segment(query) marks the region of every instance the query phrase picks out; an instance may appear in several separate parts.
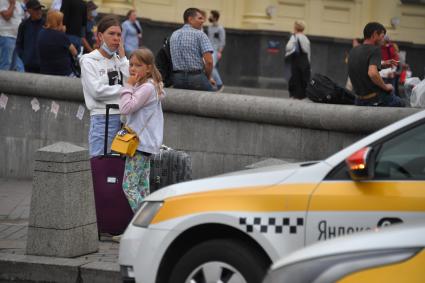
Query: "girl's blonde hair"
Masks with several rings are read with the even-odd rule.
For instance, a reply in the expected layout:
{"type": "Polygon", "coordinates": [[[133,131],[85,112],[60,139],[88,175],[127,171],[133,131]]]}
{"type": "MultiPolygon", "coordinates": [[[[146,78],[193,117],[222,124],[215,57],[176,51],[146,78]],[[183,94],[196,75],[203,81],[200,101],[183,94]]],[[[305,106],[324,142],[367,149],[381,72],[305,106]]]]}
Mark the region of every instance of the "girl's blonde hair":
{"type": "Polygon", "coordinates": [[[51,11],[48,11],[44,28],[49,29],[57,30],[61,30],[63,26],[63,19],[64,15],[62,12],[54,10],[49,10],[51,11]]]}
{"type": "Polygon", "coordinates": [[[134,57],[140,62],[142,62],[147,65],[151,66],[151,72],[145,77],[140,79],[139,83],[143,83],[147,81],[147,80],[151,78],[154,82],[154,84],[158,94],[160,96],[163,91],[163,87],[162,78],[161,74],[157,68],[155,62],[155,57],[151,50],[145,47],[139,47],[141,48],[135,50],[131,53],[130,58],[134,57]]]}

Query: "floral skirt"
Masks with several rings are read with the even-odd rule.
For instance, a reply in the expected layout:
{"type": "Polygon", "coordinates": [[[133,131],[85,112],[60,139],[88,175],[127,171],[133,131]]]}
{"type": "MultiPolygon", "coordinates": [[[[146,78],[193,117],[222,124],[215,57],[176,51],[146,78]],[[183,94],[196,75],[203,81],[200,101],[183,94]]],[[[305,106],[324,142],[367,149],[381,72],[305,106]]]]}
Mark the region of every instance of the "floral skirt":
{"type": "Polygon", "coordinates": [[[148,196],[150,192],[149,187],[150,165],[150,157],[144,155],[140,152],[136,152],[134,156],[126,158],[124,174],[123,181],[123,190],[129,202],[131,209],[135,212],[139,209],[141,205],[143,200],[148,196]]]}

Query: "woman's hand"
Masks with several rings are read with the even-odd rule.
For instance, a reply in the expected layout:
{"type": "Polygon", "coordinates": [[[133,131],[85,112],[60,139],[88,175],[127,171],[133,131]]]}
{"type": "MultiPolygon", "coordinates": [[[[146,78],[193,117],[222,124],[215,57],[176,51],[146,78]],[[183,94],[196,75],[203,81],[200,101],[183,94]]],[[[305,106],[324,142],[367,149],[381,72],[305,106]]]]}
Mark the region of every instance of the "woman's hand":
{"type": "Polygon", "coordinates": [[[123,40],[121,39],[118,49],[119,53],[119,57],[122,58],[126,57],[125,56],[125,51],[123,45],[123,40]]]}

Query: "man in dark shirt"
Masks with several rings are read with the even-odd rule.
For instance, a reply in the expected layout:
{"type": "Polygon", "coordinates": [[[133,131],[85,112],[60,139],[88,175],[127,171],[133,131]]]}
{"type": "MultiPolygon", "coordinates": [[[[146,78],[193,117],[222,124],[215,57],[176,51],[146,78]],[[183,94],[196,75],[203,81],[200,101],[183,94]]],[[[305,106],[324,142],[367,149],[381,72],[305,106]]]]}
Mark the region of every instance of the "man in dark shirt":
{"type": "Polygon", "coordinates": [[[27,20],[22,21],[19,27],[18,32],[16,44],[16,50],[19,56],[22,60],[24,64],[25,72],[40,73],[40,63],[38,51],[37,44],[38,35],[44,24],[44,20],[42,17],[42,9],[44,6],[40,4],[39,0],[29,0],[26,4],[27,11],[31,15],[27,20]]]}
{"type": "MultiPolygon", "coordinates": [[[[392,94],[393,88],[392,84],[385,84],[379,73],[381,66],[381,51],[380,46],[382,45],[386,30],[380,23],[372,22],[366,25],[363,32],[364,36],[364,43],[352,49],[349,55],[348,70],[354,91],[358,95],[354,104],[361,106],[385,106],[404,107],[404,102],[399,98],[392,94]]],[[[383,62],[385,66],[393,66],[398,64],[393,59],[383,62]]]]}

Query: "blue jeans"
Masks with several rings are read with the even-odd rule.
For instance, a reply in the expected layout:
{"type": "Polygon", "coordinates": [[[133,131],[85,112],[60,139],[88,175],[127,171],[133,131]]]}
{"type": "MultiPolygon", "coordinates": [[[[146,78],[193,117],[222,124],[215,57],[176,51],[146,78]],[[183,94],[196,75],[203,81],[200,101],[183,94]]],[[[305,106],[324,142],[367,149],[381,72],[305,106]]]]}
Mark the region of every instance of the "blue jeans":
{"type": "Polygon", "coordinates": [[[363,100],[356,98],[355,101],[355,105],[360,106],[377,106],[398,107],[405,107],[406,105],[405,101],[403,101],[400,97],[396,96],[392,93],[387,93],[381,92],[383,93],[379,93],[376,97],[370,98],[372,99],[363,100]]]}
{"type": "Polygon", "coordinates": [[[15,49],[13,55],[11,69],[12,70],[20,72],[25,72],[25,70],[23,62],[20,57],[19,57],[17,53],[16,48],[15,49]]]}
{"type": "MultiPolygon", "coordinates": [[[[89,151],[90,157],[98,156],[104,154],[105,125],[106,115],[92,115],[90,118],[90,126],[88,139],[89,141],[89,151]]],[[[112,141],[118,131],[119,131],[121,127],[120,114],[109,115],[108,134],[108,147],[107,152],[110,152],[112,141]]]]}
{"type": "Polygon", "coordinates": [[[11,70],[14,51],[16,43],[16,38],[4,36],[0,36],[0,70],[11,70]]]}
{"type": "Polygon", "coordinates": [[[204,73],[195,74],[183,73],[173,73],[173,82],[174,88],[179,89],[203,90],[206,91],[215,91],[216,89],[212,86],[207,77],[204,73]]]}
{"type": "Polygon", "coordinates": [[[214,51],[213,56],[213,69],[212,74],[213,78],[216,82],[216,85],[219,90],[223,84],[221,77],[218,71],[218,61],[217,52],[219,51],[214,51]]]}

